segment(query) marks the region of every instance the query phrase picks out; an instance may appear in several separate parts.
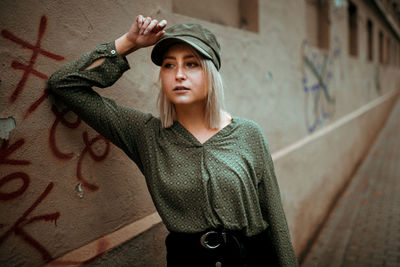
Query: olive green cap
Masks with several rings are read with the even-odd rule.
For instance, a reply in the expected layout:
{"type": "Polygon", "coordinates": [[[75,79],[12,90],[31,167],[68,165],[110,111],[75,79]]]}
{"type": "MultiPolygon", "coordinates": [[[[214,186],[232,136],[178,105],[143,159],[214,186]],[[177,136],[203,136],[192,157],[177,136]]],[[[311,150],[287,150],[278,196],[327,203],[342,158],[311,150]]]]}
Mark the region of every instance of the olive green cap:
{"type": "Polygon", "coordinates": [[[156,65],[161,66],[162,64],[164,54],[171,45],[178,43],[183,42],[191,46],[203,56],[208,59],[212,61],[218,70],[220,69],[221,65],[221,50],[220,45],[217,40],[214,34],[210,31],[202,26],[198,24],[178,24],[173,26],[166,29],[165,32],[159,41],[154,45],[151,55],[151,59],[156,65]]]}

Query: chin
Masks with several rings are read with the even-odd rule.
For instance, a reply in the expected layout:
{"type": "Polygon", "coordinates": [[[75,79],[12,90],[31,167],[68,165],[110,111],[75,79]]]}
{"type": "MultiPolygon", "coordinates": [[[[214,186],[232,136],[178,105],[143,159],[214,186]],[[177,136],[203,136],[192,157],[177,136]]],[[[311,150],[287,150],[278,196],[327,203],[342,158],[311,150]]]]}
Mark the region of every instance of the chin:
{"type": "Polygon", "coordinates": [[[186,98],[188,97],[174,97],[169,99],[170,102],[176,105],[184,105],[193,103],[195,102],[191,99],[186,98]]]}

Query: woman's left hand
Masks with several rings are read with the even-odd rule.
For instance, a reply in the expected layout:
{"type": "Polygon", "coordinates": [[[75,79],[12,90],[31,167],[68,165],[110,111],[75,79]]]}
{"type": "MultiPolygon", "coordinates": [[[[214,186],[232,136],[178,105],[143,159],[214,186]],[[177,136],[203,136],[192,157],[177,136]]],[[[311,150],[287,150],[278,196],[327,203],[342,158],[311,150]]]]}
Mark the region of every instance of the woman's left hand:
{"type": "Polygon", "coordinates": [[[146,18],[139,14],[131,26],[129,31],[125,34],[116,40],[116,48],[118,53],[122,55],[126,55],[138,49],[149,46],[154,45],[162,36],[165,28],[167,24],[167,20],[161,20],[159,23],[158,20],[147,17],[146,18]]]}

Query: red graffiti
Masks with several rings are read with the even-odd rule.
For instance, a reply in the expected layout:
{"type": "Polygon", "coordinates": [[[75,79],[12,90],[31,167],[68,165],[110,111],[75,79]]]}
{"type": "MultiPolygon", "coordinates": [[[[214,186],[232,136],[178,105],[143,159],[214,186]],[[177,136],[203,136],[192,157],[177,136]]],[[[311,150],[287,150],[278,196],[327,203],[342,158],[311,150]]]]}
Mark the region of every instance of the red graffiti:
{"type": "MultiPolygon", "coordinates": [[[[27,219],[28,215],[44,200],[53,188],[53,183],[50,183],[45,190],[38,198],[8,230],[4,234],[0,236],[0,245],[13,233],[18,236],[38,250],[41,254],[43,259],[49,262],[52,258],[48,251],[22,228],[37,221],[55,221],[59,218],[60,214],[59,212],[37,216],[27,219]]],[[[6,184],[16,180],[22,180],[22,185],[18,188],[11,192],[6,192],[0,191],[0,200],[10,200],[21,196],[27,189],[30,183],[30,179],[29,175],[23,172],[15,172],[0,178],[0,189],[6,184]]],[[[24,139],[20,139],[11,145],[10,146],[8,141],[3,141],[3,142],[0,148],[0,164],[17,165],[29,165],[30,161],[25,160],[9,159],[8,157],[21,147],[25,143],[24,139]]],[[[6,224],[0,224],[0,228],[4,228],[6,224]]]]}
{"type": "Polygon", "coordinates": [[[55,105],[52,106],[52,112],[55,114],[56,118],[50,130],[49,143],[51,150],[56,157],[60,159],[67,160],[72,158],[74,154],[75,153],[66,153],[62,152],[58,149],[55,136],[57,127],[60,122],[65,126],[71,129],[75,129],[76,128],[80,125],[81,121],[81,120],[78,116],[75,122],[70,122],[66,120],[64,116],[71,110],[67,108],[61,111],[58,111],[55,105]]]}
{"type": "Polygon", "coordinates": [[[19,140],[10,146],[9,147],[9,142],[6,140],[4,140],[1,147],[0,148],[0,164],[19,165],[29,165],[30,163],[29,161],[25,160],[7,159],[8,155],[9,156],[18,149],[25,143],[24,139],[19,139],[19,140]]]}
{"type": "Polygon", "coordinates": [[[86,260],[81,261],[75,260],[58,260],[52,261],[49,265],[49,266],[58,265],[63,265],[61,266],[68,265],[76,265],[87,264],[92,262],[98,258],[102,255],[109,249],[110,245],[110,244],[107,240],[102,238],[103,239],[98,240],[97,245],[97,249],[95,255],[86,260]]]}
{"type": "Polygon", "coordinates": [[[43,259],[47,262],[53,259],[48,251],[36,240],[30,235],[24,231],[23,227],[38,221],[54,221],[56,225],[56,220],[60,217],[60,213],[58,212],[43,215],[35,216],[27,220],[28,215],[34,211],[37,207],[48,195],[51,191],[54,185],[51,181],[46,188],[42,193],[36,200],[23,214],[11,227],[10,229],[3,234],[0,238],[0,245],[13,233],[16,235],[21,237],[24,241],[28,243],[32,246],[39,251],[43,259]]]}
{"type": "MultiPolygon", "coordinates": [[[[8,175],[0,179],[0,189],[6,184],[12,181],[21,179],[23,183],[22,183],[21,187],[12,192],[0,192],[0,200],[9,200],[17,197],[23,194],[29,186],[30,180],[28,175],[22,172],[16,172],[8,175]]],[[[31,163],[26,160],[8,159],[8,157],[18,149],[25,143],[24,139],[20,139],[14,143],[10,146],[8,140],[4,140],[0,148],[0,164],[9,165],[28,165],[31,163]]]]}
{"type": "MultiPolygon", "coordinates": [[[[85,155],[88,153],[93,160],[98,162],[104,160],[107,156],[109,152],[110,147],[110,143],[107,139],[100,135],[96,136],[91,140],[89,140],[88,133],[85,131],[82,136],[85,146],[80,154],[77,164],[76,174],[78,181],[80,181],[84,187],[88,188],[91,191],[96,191],[100,188],[98,186],[89,182],[83,177],[82,172],[82,163],[85,155]],[[104,141],[105,145],[104,151],[101,155],[97,155],[92,149],[92,146],[99,141],[104,141]]],[[[56,133],[57,127],[60,123],[69,128],[74,129],[80,126],[81,120],[78,116],[74,122],[67,121],[65,117],[67,113],[72,112],[69,108],[66,108],[61,111],[60,112],[54,104],[52,107],[52,111],[56,118],[50,130],[49,140],[49,144],[52,152],[57,158],[64,160],[69,160],[73,158],[74,153],[72,152],[67,153],[60,151],[57,145],[56,138],[56,133]]]]}
{"type": "Polygon", "coordinates": [[[23,119],[25,119],[36,110],[37,107],[47,98],[49,93],[47,87],[43,92],[41,96],[34,102],[31,104],[25,113],[23,119]]]}
{"type": "Polygon", "coordinates": [[[87,182],[82,175],[82,161],[86,153],[89,152],[89,154],[93,160],[98,161],[96,162],[102,161],[106,158],[109,152],[110,147],[110,143],[107,139],[100,135],[98,135],[91,140],[89,141],[88,135],[87,131],[83,132],[83,140],[85,144],[85,146],[83,150],[80,155],[77,166],[77,176],[78,180],[82,182],[83,186],[87,187],[89,190],[94,191],[98,190],[99,188],[97,185],[87,182]],[[95,154],[91,147],[97,142],[102,140],[104,141],[106,146],[104,151],[103,154],[99,155],[95,154]]]}
{"type": "Polygon", "coordinates": [[[110,245],[108,241],[104,239],[100,239],[98,242],[97,246],[97,250],[96,255],[85,261],[83,262],[86,264],[91,262],[100,257],[103,253],[107,251],[107,250],[110,245]]]}
{"type": "MultiPolygon", "coordinates": [[[[47,75],[35,69],[34,68],[37,58],[40,54],[46,57],[59,61],[64,60],[63,56],[52,53],[41,48],[41,44],[47,25],[47,18],[43,15],[41,18],[38,32],[38,36],[37,40],[35,44],[31,44],[28,42],[23,40],[16,36],[8,30],[2,30],[1,33],[3,37],[15,43],[20,45],[24,48],[32,50],[32,54],[29,61],[29,64],[24,64],[17,61],[12,61],[11,67],[16,70],[23,70],[23,75],[10,97],[10,103],[14,103],[20,94],[23,90],[30,74],[31,74],[41,79],[45,80],[49,79],[47,75]]],[[[48,93],[45,88],[42,94],[27,110],[24,117],[25,118],[35,110],[46,98],[48,93]]]]}
{"type": "Polygon", "coordinates": [[[30,181],[29,177],[26,173],[20,172],[16,172],[11,174],[10,174],[0,179],[0,188],[7,183],[16,180],[20,179],[23,182],[20,188],[12,192],[7,193],[1,192],[0,193],[0,200],[9,200],[17,197],[21,195],[25,192],[29,185],[30,181]]]}

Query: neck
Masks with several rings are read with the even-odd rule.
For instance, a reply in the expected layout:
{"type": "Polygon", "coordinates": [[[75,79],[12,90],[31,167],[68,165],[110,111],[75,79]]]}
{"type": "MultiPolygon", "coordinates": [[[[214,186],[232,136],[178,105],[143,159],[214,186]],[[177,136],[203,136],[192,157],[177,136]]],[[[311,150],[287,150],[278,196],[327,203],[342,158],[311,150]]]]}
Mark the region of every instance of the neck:
{"type": "Polygon", "coordinates": [[[205,105],[206,104],[203,103],[196,105],[193,104],[189,105],[175,105],[176,115],[177,113],[177,119],[183,126],[189,130],[208,129],[209,129],[205,116],[205,105]]]}

